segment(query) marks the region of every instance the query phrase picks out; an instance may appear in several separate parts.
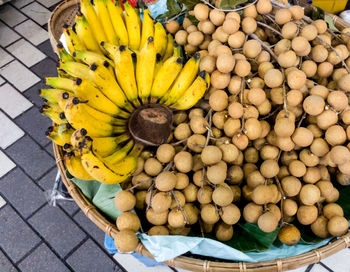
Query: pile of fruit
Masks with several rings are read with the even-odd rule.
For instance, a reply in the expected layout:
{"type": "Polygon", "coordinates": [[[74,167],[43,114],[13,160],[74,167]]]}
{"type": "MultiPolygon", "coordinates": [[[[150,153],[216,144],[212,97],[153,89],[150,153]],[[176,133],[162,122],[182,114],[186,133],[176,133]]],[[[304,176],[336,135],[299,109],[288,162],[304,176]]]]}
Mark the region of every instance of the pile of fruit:
{"type": "Polygon", "coordinates": [[[348,223],[341,206],[335,203],[339,197],[338,185],[350,185],[350,111],[348,95],[350,91],[350,29],[344,29],[340,35],[331,31],[324,20],[311,21],[300,6],[287,7],[284,3],[267,0],[259,0],[232,11],[223,11],[208,3],[199,3],[188,13],[196,19],[186,17],[181,25],[176,20],[169,20],[164,25],[153,20],[147,8],[143,8],[143,22],[140,18],[140,10],[124,2],[124,9],[108,0],[81,0],[81,10],[73,28],[65,27],[64,32],[70,54],[59,45],[60,62],[58,69],[59,77],[47,79],[47,84],[55,89],[41,89],[41,95],[46,101],[42,109],[43,114],[51,118],[55,124],[47,130],[47,136],[65,149],[65,166],[73,176],[85,180],[95,180],[110,184],[122,182],[123,190],[116,195],[114,201],[117,208],[124,213],[115,221],[119,232],[115,238],[116,247],[123,252],[133,251],[139,242],[135,233],[141,229],[149,235],[187,235],[197,226],[203,235],[212,232],[219,241],[230,241],[233,236],[235,223],[245,222],[257,225],[261,231],[268,233],[278,230],[278,240],[287,245],[295,245],[301,238],[300,228],[309,228],[318,237],[340,236],[348,231],[348,223]],[[182,45],[186,54],[182,55],[182,45]]]}

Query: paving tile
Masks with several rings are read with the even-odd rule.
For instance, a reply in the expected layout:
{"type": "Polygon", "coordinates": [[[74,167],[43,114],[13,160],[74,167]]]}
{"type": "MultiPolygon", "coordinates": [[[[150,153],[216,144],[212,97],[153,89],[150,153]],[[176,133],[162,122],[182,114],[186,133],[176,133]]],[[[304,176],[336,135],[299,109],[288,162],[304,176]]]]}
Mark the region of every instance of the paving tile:
{"type": "Polygon", "coordinates": [[[24,14],[25,14],[33,20],[37,22],[38,24],[43,25],[47,23],[50,17],[50,11],[41,5],[36,2],[34,2],[30,4],[21,9],[24,14]]]}
{"type": "Polygon", "coordinates": [[[160,266],[158,266],[148,267],[141,262],[137,260],[133,255],[127,254],[118,253],[113,256],[113,258],[117,260],[120,265],[123,266],[124,269],[129,272],[137,272],[141,271],[146,272],[151,272],[155,271],[160,272],[169,272],[173,271],[167,266],[158,265],[160,266]]]}
{"type": "Polygon", "coordinates": [[[5,81],[1,76],[0,79],[0,85],[3,85],[1,84],[5,83],[5,81]]]}
{"type": "Polygon", "coordinates": [[[44,88],[48,88],[45,84],[43,80],[42,80],[28,89],[23,93],[28,99],[28,100],[34,104],[39,107],[42,105],[43,105],[43,100],[39,95],[39,90],[44,88]]]}
{"type": "Polygon", "coordinates": [[[28,220],[31,225],[39,232],[61,257],[64,257],[86,237],[85,233],[82,232],[68,216],[63,213],[63,211],[56,207],[47,206],[44,207],[28,220]]]}
{"type": "Polygon", "coordinates": [[[10,205],[6,205],[5,207],[0,210],[0,247],[4,250],[14,263],[18,261],[28,252],[34,247],[40,243],[40,239],[30,228],[17,214],[10,205]]]}
{"type": "Polygon", "coordinates": [[[10,5],[3,5],[1,6],[0,7],[0,19],[4,22],[9,26],[12,27],[22,22],[27,19],[23,14],[14,8],[10,5]]]}
{"type": "Polygon", "coordinates": [[[0,267],[2,270],[0,271],[9,272],[17,272],[18,270],[13,266],[11,262],[4,254],[0,249],[0,267]]]}
{"type": "Polygon", "coordinates": [[[24,39],[20,39],[20,40],[16,42],[8,47],[7,46],[7,50],[19,60],[27,66],[29,67],[37,63],[42,60],[46,57],[43,53],[28,42],[24,39]]]}
{"type": "Polygon", "coordinates": [[[19,115],[33,106],[34,105],[30,102],[21,94],[16,90],[9,84],[6,84],[0,87],[0,109],[1,109],[5,112],[12,118],[19,116],[19,115]]]}
{"type": "Polygon", "coordinates": [[[55,167],[51,170],[41,178],[41,179],[37,181],[37,183],[42,189],[46,191],[47,190],[52,190],[53,188],[57,173],[58,170],[57,167],[55,167]]]}
{"type": "Polygon", "coordinates": [[[74,202],[76,201],[70,200],[59,200],[58,203],[59,206],[63,209],[71,216],[77,212],[79,210],[80,210],[79,206],[74,202]]]}
{"type": "Polygon", "coordinates": [[[22,271],[29,272],[39,272],[37,271],[44,272],[65,272],[69,270],[49,248],[44,244],[42,244],[37,248],[28,256],[24,260],[20,262],[18,266],[22,271]]]}
{"type": "Polygon", "coordinates": [[[345,260],[349,260],[350,258],[350,249],[346,248],[336,253],[329,257],[322,260],[323,265],[324,264],[335,271],[348,271],[349,267],[349,263],[344,261],[345,260]]]}
{"type": "Polygon", "coordinates": [[[31,71],[35,73],[43,79],[46,77],[52,76],[54,77],[58,75],[57,72],[57,66],[56,62],[49,58],[46,58],[38,63],[32,67],[31,66],[31,71]]]}
{"type": "Polygon", "coordinates": [[[11,83],[20,91],[22,92],[32,86],[36,83],[40,81],[40,78],[38,77],[27,68],[16,60],[8,64],[2,68],[0,70],[0,74],[11,83]]]}
{"type": "Polygon", "coordinates": [[[329,272],[329,270],[328,270],[321,265],[319,264],[315,264],[311,269],[309,272],[329,272]]]}
{"type": "Polygon", "coordinates": [[[79,211],[73,218],[91,237],[95,239],[95,241],[103,247],[104,247],[104,245],[105,233],[92,222],[82,211],[79,211]]]}
{"type": "Polygon", "coordinates": [[[44,53],[49,57],[54,58],[52,59],[57,60],[57,56],[54,52],[51,46],[51,44],[49,40],[48,40],[44,42],[37,47],[38,49],[44,53]]]}
{"type": "Polygon", "coordinates": [[[19,39],[20,37],[17,33],[12,30],[1,22],[0,23],[0,46],[6,47],[8,45],[19,39]]]}
{"type": "Polygon", "coordinates": [[[20,169],[16,168],[7,175],[0,180],[0,189],[1,193],[5,196],[18,212],[25,218],[29,216],[35,211],[41,207],[46,201],[43,191],[20,169]]]}
{"type": "Polygon", "coordinates": [[[1,208],[6,205],[6,202],[2,196],[0,194],[0,208],[1,208]]]}
{"type": "Polygon", "coordinates": [[[52,143],[49,143],[45,148],[45,149],[52,157],[56,156],[54,154],[52,143]]]}
{"type": "Polygon", "coordinates": [[[44,6],[48,8],[49,8],[59,3],[60,2],[62,1],[60,0],[38,0],[36,1],[40,3],[44,6]]]}
{"type": "Polygon", "coordinates": [[[15,119],[15,122],[24,130],[37,141],[40,145],[44,146],[50,142],[52,141],[47,138],[46,137],[44,132],[48,129],[47,128],[52,125],[52,121],[48,118],[44,116],[42,116],[38,109],[39,108],[33,107],[32,108],[20,116],[15,119]]]}
{"type": "Polygon", "coordinates": [[[68,264],[72,267],[75,272],[98,271],[114,271],[115,267],[116,267],[116,263],[105,254],[93,241],[89,239],[81,246],[66,260],[68,264]],[[86,258],[87,255],[90,258],[86,258]]]}
{"type": "Polygon", "coordinates": [[[13,6],[14,6],[20,9],[21,8],[27,5],[32,2],[34,1],[32,0],[12,0],[11,2],[13,6]]]}
{"type": "MultiPolygon", "coordinates": [[[[0,128],[1,126],[0,135],[0,147],[4,149],[8,148],[7,147],[15,142],[24,135],[24,132],[10,119],[3,113],[0,110],[0,128]]],[[[0,87],[0,91],[1,93],[1,89],[0,87]]]]}
{"type": "Polygon", "coordinates": [[[28,174],[35,180],[43,175],[55,165],[55,161],[43,150],[41,149],[39,145],[34,142],[29,136],[24,136],[14,144],[7,149],[6,152],[14,161],[24,169],[24,171],[28,174]]]}
{"type": "Polygon", "coordinates": [[[0,178],[10,171],[11,170],[16,166],[14,162],[9,158],[0,150],[0,178]]]}
{"type": "Polygon", "coordinates": [[[0,50],[0,67],[1,67],[13,60],[14,58],[4,50],[1,47],[0,50]]]}
{"type": "Polygon", "coordinates": [[[49,38],[47,31],[46,31],[31,20],[28,20],[15,27],[15,30],[35,45],[39,45],[40,44],[49,38]]]}

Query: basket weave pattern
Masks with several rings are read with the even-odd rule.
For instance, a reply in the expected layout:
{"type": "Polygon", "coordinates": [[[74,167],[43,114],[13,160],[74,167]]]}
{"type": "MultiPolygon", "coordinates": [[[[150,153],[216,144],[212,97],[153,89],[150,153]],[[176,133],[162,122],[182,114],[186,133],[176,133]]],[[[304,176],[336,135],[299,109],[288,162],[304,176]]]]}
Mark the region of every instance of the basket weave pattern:
{"type": "MultiPolygon", "coordinates": [[[[166,262],[169,266],[178,267],[193,271],[238,272],[245,272],[249,271],[256,272],[279,272],[294,269],[314,263],[318,262],[322,259],[327,257],[345,248],[350,246],[350,232],[327,245],[320,248],[297,256],[269,261],[252,263],[236,262],[215,262],[206,260],[202,260],[181,256],[166,262]]],[[[108,235],[113,238],[118,231],[115,224],[111,224],[82,193],[78,187],[70,180],[66,177],[66,169],[63,160],[63,151],[60,147],[53,143],[53,147],[57,165],[64,183],[69,193],[87,217],[97,225],[102,230],[108,235]]],[[[56,7],[51,16],[49,23],[49,34],[52,47],[56,52],[56,46],[62,33],[62,28],[64,24],[73,25],[76,14],[78,10],[78,0],[66,0],[56,7]]],[[[334,21],[336,27],[342,29],[350,26],[338,16],[328,14],[334,21]]],[[[149,251],[140,242],[136,250],[140,254],[148,257],[153,258],[149,251]]]]}

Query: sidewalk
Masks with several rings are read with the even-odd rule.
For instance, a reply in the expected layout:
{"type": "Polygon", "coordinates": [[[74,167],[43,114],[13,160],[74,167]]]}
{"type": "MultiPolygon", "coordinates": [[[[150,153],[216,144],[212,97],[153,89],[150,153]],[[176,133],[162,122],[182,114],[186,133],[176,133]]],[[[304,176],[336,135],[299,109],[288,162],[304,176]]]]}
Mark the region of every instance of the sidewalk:
{"type": "MultiPolygon", "coordinates": [[[[48,76],[56,76],[56,57],[51,49],[47,31],[47,22],[51,12],[59,1],[55,0],[15,0],[0,7],[0,272],[16,271],[31,272],[39,272],[48,271],[52,272],[71,271],[83,272],[148,271],[185,271],[164,266],[160,267],[147,268],[129,255],[118,254],[111,256],[103,249],[104,233],[87,218],[74,202],[59,202],[57,207],[48,206],[43,191],[52,189],[57,172],[51,142],[44,137],[44,132],[50,124],[50,119],[41,116],[38,109],[42,102],[38,94],[39,88],[44,88],[43,79],[48,76]]],[[[346,249],[316,265],[296,270],[318,272],[328,271],[345,272],[350,271],[350,250],[346,249]]]]}

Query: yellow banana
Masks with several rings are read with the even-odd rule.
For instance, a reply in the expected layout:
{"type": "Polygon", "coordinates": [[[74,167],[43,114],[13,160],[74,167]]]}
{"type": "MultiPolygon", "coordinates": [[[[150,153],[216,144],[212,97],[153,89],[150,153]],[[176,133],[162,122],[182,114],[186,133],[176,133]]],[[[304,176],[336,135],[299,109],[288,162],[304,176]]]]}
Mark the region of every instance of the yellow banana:
{"type": "Polygon", "coordinates": [[[91,137],[100,137],[113,136],[113,135],[126,132],[126,126],[115,126],[98,120],[89,114],[79,105],[80,103],[77,98],[69,98],[66,105],[65,110],[65,115],[70,124],[76,129],[84,128],[91,137]]]}
{"type": "MultiPolygon", "coordinates": [[[[123,12],[120,6],[116,6],[112,1],[107,1],[107,7],[112,24],[115,32],[119,40],[119,44],[127,46],[129,43],[128,33],[123,19],[123,12]]],[[[119,1],[115,1],[113,2],[117,2],[119,1]]]]}
{"type": "Polygon", "coordinates": [[[201,71],[198,76],[191,85],[184,93],[176,102],[176,103],[171,106],[172,107],[178,110],[185,110],[190,108],[196,104],[203,96],[208,89],[210,84],[210,77],[208,73],[204,71],[201,71]]]}
{"type": "Polygon", "coordinates": [[[54,88],[59,89],[70,91],[73,91],[73,81],[72,79],[57,77],[46,77],[46,85],[50,86],[54,88]]]}
{"type": "Polygon", "coordinates": [[[51,119],[54,123],[59,124],[57,125],[67,123],[67,121],[64,112],[58,112],[47,106],[44,106],[40,108],[39,111],[42,115],[47,117],[51,119]]]}
{"type": "Polygon", "coordinates": [[[157,74],[162,66],[164,62],[163,62],[160,54],[156,54],[156,61],[154,71],[153,80],[153,82],[157,74]]]}
{"type": "Polygon", "coordinates": [[[151,92],[151,102],[155,102],[160,98],[167,92],[181,70],[183,65],[183,60],[182,58],[178,58],[173,56],[166,60],[157,73],[155,78],[153,84],[151,92]]]}
{"type": "Polygon", "coordinates": [[[81,157],[73,152],[68,152],[64,157],[64,162],[66,167],[70,174],[76,178],[83,180],[93,180],[94,178],[90,175],[88,173],[85,169],[82,164],[81,157]]]}
{"type": "Polygon", "coordinates": [[[161,103],[168,105],[174,104],[190,86],[195,79],[198,72],[199,67],[200,57],[198,53],[195,53],[191,59],[187,61],[176,80],[175,81],[169,92],[167,92],[161,100],[161,103]]]}
{"type": "Polygon", "coordinates": [[[106,61],[107,62],[108,62],[110,67],[114,67],[114,62],[110,60],[101,54],[90,51],[74,51],[72,55],[74,58],[80,60],[89,66],[93,64],[104,65],[106,61]]]}
{"type": "Polygon", "coordinates": [[[84,139],[87,134],[87,131],[83,128],[81,129],[77,129],[72,133],[71,137],[70,142],[74,149],[79,148],[79,143],[84,139]]]}
{"type": "Polygon", "coordinates": [[[74,84],[73,86],[74,90],[74,94],[81,100],[88,100],[88,105],[95,109],[108,114],[114,115],[116,116],[120,111],[120,109],[110,100],[106,97],[104,95],[99,89],[94,86],[91,82],[87,80],[83,80],[79,78],[74,79],[74,84]]]}
{"type": "MultiPolygon", "coordinates": [[[[130,176],[116,173],[112,170],[99,158],[94,154],[91,148],[91,140],[89,143],[87,138],[82,142],[81,157],[81,161],[83,166],[88,173],[96,180],[102,183],[110,184],[114,184],[119,183],[125,180],[130,176]]],[[[122,165],[126,168],[119,170],[123,171],[127,170],[126,165],[122,165]]]]}
{"type": "Polygon", "coordinates": [[[154,37],[154,28],[153,19],[148,8],[146,6],[143,11],[143,18],[141,36],[140,48],[142,49],[147,42],[149,37],[154,37]]]}
{"type": "MultiPolygon", "coordinates": [[[[57,145],[62,146],[63,146],[69,143],[69,138],[67,142],[66,139],[61,137],[60,136],[58,133],[58,125],[55,124],[55,125],[48,127],[48,128],[45,133],[46,137],[56,143],[57,145]]],[[[68,125],[66,124],[62,124],[63,126],[68,125]]]]}
{"type": "Polygon", "coordinates": [[[169,33],[167,36],[167,44],[165,52],[163,59],[164,61],[173,55],[174,49],[174,41],[173,36],[169,33]]]}
{"type": "Polygon", "coordinates": [[[92,149],[94,153],[102,157],[106,157],[110,155],[116,151],[120,144],[130,139],[130,136],[127,134],[121,134],[121,135],[114,137],[99,137],[93,138],[92,149]]]}
{"type": "Polygon", "coordinates": [[[130,140],[130,141],[126,143],[123,147],[119,147],[114,153],[108,156],[103,158],[103,161],[108,164],[115,164],[119,162],[127,156],[130,151],[133,147],[135,143],[134,144],[134,140],[130,140]]]}
{"type": "Polygon", "coordinates": [[[132,49],[134,50],[138,50],[140,45],[141,35],[141,28],[138,15],[134,8],[133,8],[129,2],[125,1],[124,3],[123,1],[125,12],[125,18],[126,26],[128,34],[128,38],[129,42],[128,46],[132,49]]]}
{"type": "Polygon", "coordinates": [[[62,124],[58,125],[57,130],[57,134],[58,138],[60,138],[62,142],[69,144],[71,136],[74,131],[69,123],[65,123],[67,124],[62,124]]]}
{"type": "Polygon", "coordinates": [[[97,16],[93,6],[90,1],[91,0],[80,0],[81,10],[87,21],[98,44],[98,45],[103,41],[107,41],[107,37],[103,28],[97,16]]]}
{"type": "Polygon", "coordinates": [[[137,86],[135,77],[135,73],[133,61],[132,54],[134,54],[130,49],[125,46],[119,46],[119,49],[116,55],[114,60],[115,64],[115,71],[118,82],[123,90],[129,101],[130,101],[136,105],[140,105],[138,99],[137,101],[138,95],[137,86]]]}
{"type": "Polygon", "coordinates": [[[88,22],[85,17],[80,13],[78,13],[76,19],[76,24],[75,26],[76,32],[81,41],[83,41],[84,44],[87,49],[96,53],[102,54],[98,43],[92,31],[88,22]]]}
{"type": "Polygon", "coordinates": [[[60,61],[65,62],[70,61],[74,61],[73,57],[66,51],[62,44],[63,43],[58,43],[57,45],[57,49],[59,56],[60,61]]]}
{"type": "Polygon", "coordinates": [[[160,22],[157,22],[154,26],[154,39],[156,51],[158,53],[163,57],[165,54],[167,46],[167,35],[165,30],[163,26],[160,22]]]}
{"type": "Polygon", "coordinates": [[[104,50],[106,54],[110,59],[114,60],[115,57],[118,51],[118,48],[119,46],[111,44],[112,43],[105,42],[101,42],[101,46],[104,50]]]}
{"type": "Polygon", "coordinates": [[[174,47],[173,56],[178,57],[183,57],[182,53],[181,46],[180,46],[176,43],[174,43],[174,47]]]}
{"type": "Polygon", "coordinates": [[[68,25],[64,25],[63,33],[64,33],[66,40],[67,45],[70,52],[68,53],[72,54],[75,50],[86,50],[86,48],[82,41],[80,40],[78,36],[73,30],[68,27],[68,25]]]}
{"type": "Polygon", "coordinates": [[[150,95],[151,90],[153,81],[154,70],[156,61],[156,50],[155,52],[153,37],[149,37],[147,42],[144,46],[139,53],[137,60],[136,71],[136,75],[138,90],[138,95],[144,104],[147,102],[150,95]],[[144,68],[147,67],[147,69],[144,68]]]}
{"type": "Polygon", "coordinates": [[[64,94],[66,95],[64,95],[68,100],[69,95],[73,95],[74,94],[69,91],[58,89],[40,89],[40,91],[39,96],[40,96],[48,101],[49,101],[52,103],[58,103],[59,96],[61,96],[64,94]]]}
{"type": "Polygon", "coordinates": [[[60,94],[57,99],[57,103],[60,109],[60,111],[64,112],[64,109],[68,99],[70,98],[68,97],[72,97],[75,95],[72,93],[65,92],[61,94],[60,94]]]}
{"type": "Polygon", "coordinates": [[[98,18],[105,32],[108,41],[113,44],[118,44],[118,40],[111,21],[109,13],[106,6],[106,3],[112,1],[110,0],[94,0],[95,10],[98,18]]]}

